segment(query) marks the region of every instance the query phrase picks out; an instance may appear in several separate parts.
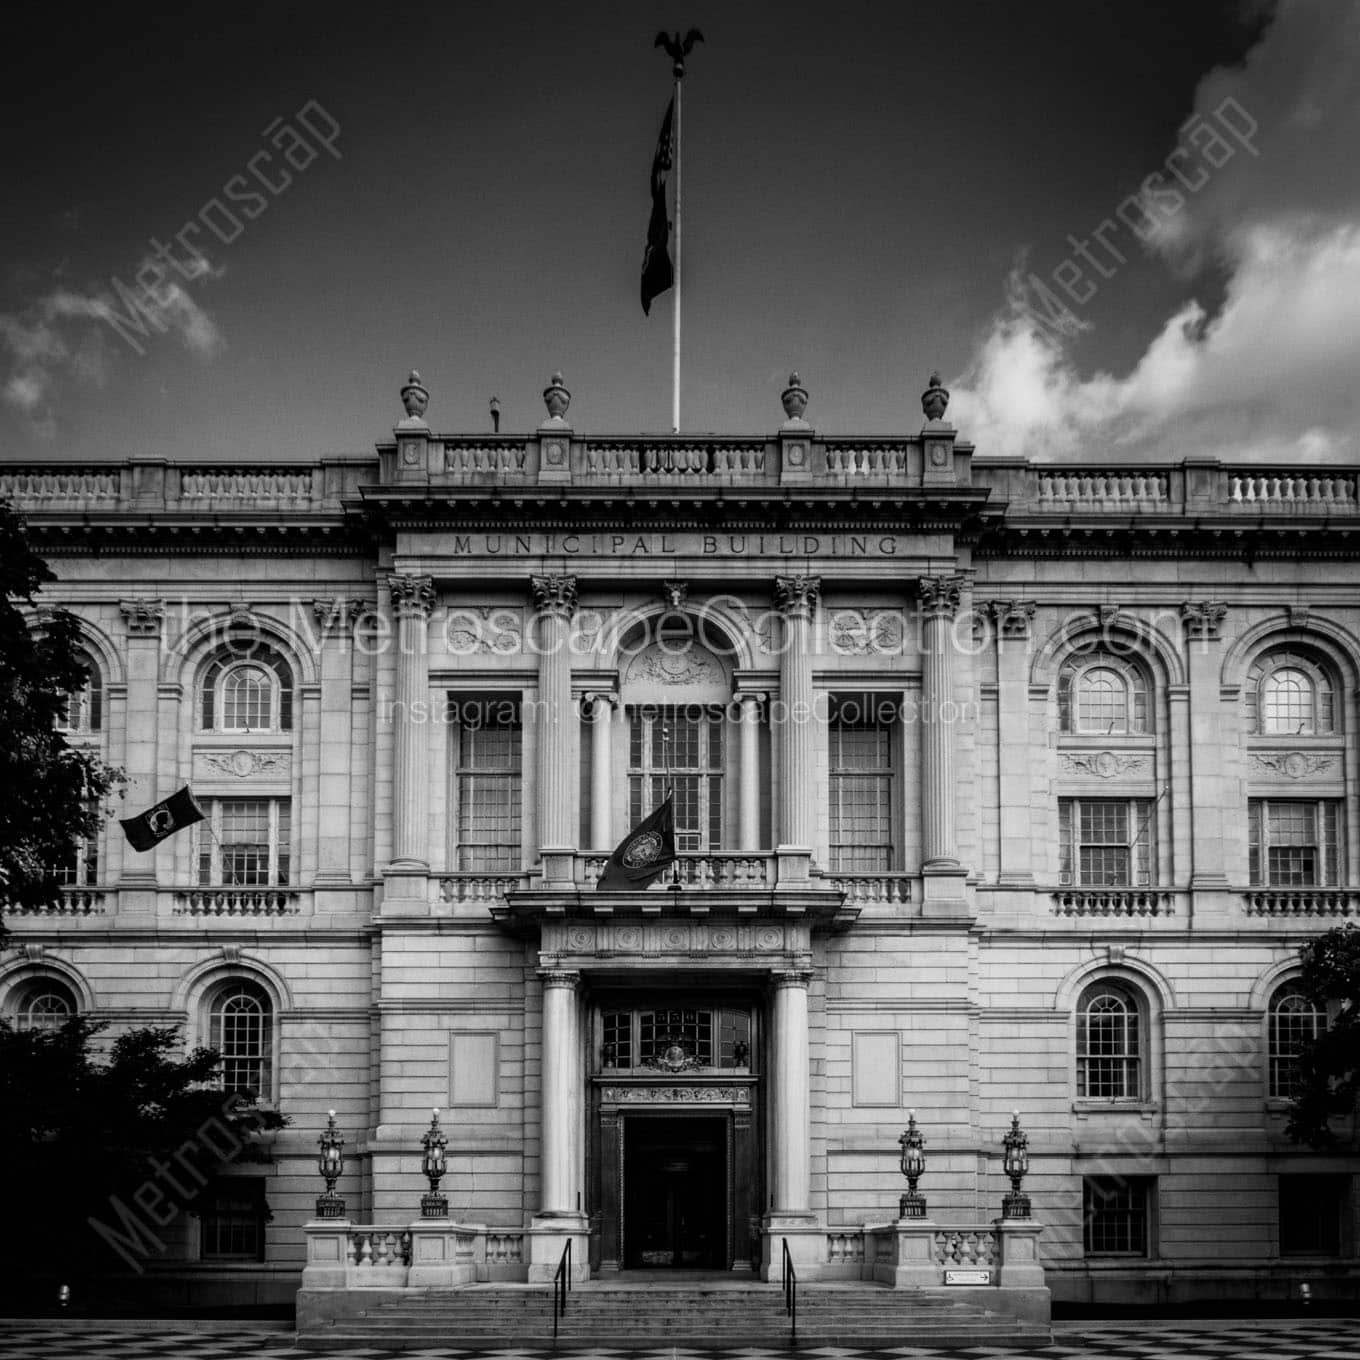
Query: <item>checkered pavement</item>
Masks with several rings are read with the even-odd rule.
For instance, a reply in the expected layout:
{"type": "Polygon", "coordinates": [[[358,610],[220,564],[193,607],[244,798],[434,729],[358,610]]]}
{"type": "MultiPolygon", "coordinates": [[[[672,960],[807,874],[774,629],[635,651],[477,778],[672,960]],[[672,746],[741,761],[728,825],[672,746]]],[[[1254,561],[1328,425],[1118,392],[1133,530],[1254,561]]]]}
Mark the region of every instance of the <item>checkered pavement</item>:
{"type": "MultiPolygon", "coordinates": [[[[791,1352],[786,1346],[693,1348],[653,1347],[626,1349],[591,1347],[425,1347],[398,1352],[365,1347],[324,1354],[349,1360],[477,1360],[787,1360],[794,1355],[802,1360],[1017,1360],[1360,1360],[1360,1319],[1273,1319],[1269,1320],[1135,1323],[1058,1323],[1049,1348],[1012,1350],[991,1345],[944,1350],[931,1347],[847,1348],[808,1343],[791,1352]]],[[[78,1330],[60,1325],[21,1327],[0,1324],[0,1360],[314,1360],[318,1353],[297,1348],[290,1333],[215,1327],[211,1330],[176,1331],[170,1321],[162,1331],[78,1330]]]]}

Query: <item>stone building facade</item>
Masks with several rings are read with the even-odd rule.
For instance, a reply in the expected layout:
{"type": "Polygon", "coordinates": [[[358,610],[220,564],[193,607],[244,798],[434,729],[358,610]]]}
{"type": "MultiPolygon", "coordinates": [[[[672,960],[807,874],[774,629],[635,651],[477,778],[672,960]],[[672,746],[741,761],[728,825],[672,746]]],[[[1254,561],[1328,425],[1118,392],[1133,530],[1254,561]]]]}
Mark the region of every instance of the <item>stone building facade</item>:
{"type": "Polygon", "coordinates": [[[946,392],[932,381],[917,435],[834,438],[811,427],[796,378],[769,438],[596,437],[573,430],[560,378],[544,392],[549,418],[530,435],[433,434],[414,374],[401,423],[373,457],[231,468],[155,461],[7,469],[0,478],[61,578],[49,594],[82,619],[92,683],[71,705],[70,733],[128,772],[128,814],[190,784],[207,821],[137,855],[113,823],[70,862],[60,911],[7,915],[0,1010],[21,1025],[86,1010],[119,1026],[172,1023],[225,1051],[225,1084],[277,1105],[291,1125],[203,1189],[197,1212],[160,1225],[110,1208],[109,1230],[161,1289],[247,1302],[296,1290],[328,1109],[345,1135],[351,1263],[382,1265],[419,1209],[421,1137],[436,1107],[449,1140],[445,1190],[458,1220],[481,1225],[485,1276],[547,1279],[570,1236],[580,1269],[771,1271],[787,1239],[804,1278],[858,1273],[869,1226],[897,1218],[899,1137],[911,1111],[926,1137],[925,1193],[943,1261],[982,1263],[1004,1191],[1000,1136],[1020,1111],[1049,1287],[1057,1300],[1137,1300],[1355,1290],[1357,1210],[1353,1131],[1327,1156],[1285,1140],[1292,1045],[1326,1022],[1294,991],[1298,947],[1360,904],[1360,576],[1356,469],[1236,467],[1205,460],[1126,469],[979,459],[945,419],[946,392]],[[609,849],[673,791],[681,856],[674,877],[632,894],[595,891],[609,849]]]}

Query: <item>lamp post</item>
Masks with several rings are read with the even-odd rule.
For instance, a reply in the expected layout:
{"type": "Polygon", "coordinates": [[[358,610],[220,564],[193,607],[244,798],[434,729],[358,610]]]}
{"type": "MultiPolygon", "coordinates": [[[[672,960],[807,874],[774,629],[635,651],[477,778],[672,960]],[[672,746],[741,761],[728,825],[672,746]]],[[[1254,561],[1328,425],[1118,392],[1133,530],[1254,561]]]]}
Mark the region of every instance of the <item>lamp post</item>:
{"type": "Polygon", "coordinates": [[[344,1217],[345,1211],[344,1198],[335,1192],[335,1185],[343,1171],[342,1151],[344,1140],[335,1124],[335,1112],[332,1108],[328,1113],[328,1123],[318,1139],[320,1151],[318,1159],[318,1170],[325,1182],[325,1192],[316,1201],[316,1214],[319,1219],[344,1217]]]}
{"type": "Polygon", "coordinates": [[[436,1107],[432,1112],[431,1126],[422,1136],[422,1172],[430,1181],[430,1191],[421,1198],[421,1218],[448,1218],[448,1198],[438,1193],[440,1180],[446,1173],[446,1162],[445,1151],[447,1140],[439,1125],[439,1111],[436,1107]]]}
{"type": "Polygon", "coordinates": [[[913,1109],[909,1114],[908,1126],[899,1139],[902,1150],[900,1164],[901,1171],[908,1183],[908,1192],[899,1199],[899,1218],[925,1218],[927,1212],[926,1199],[917,1191],[917,1183],[924,1171],[925,1163],[924,1145],[925,1141],[917,1126],[913,1109]]]}
{"type": "Polygon", "coordinates": [[[1010,1128],[1003,1137],[1003,1169],[1011,1181],[1011,1192],[1005,1195],[1002,1202],[1002,1219],[1028,1219],[1031,1215],[1031,1200],[1021,1189],[1022,1180],[1029,1168],[1028,1137],[1020,1128],[1019,1110],[1013,1112],[1010,1128]]]}

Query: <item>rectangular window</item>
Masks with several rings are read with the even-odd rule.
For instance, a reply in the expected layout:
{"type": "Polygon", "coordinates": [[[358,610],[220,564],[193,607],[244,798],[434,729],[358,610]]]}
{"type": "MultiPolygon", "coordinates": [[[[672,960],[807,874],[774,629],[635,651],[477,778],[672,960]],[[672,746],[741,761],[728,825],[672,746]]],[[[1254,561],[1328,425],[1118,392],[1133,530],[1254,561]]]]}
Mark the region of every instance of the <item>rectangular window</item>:
{"type": "Polygon", "coordinates": [[[203,1261],[264,1261],[265,1227],[267,1216],[264,1192],[266,1182],[260,1177],[220,1177],[205,1189],[200,1200],[201,1245],[200,1256],[203,1261]]]}
{"type": "Polygon", "coordinates": [[[290,839],[291,803],[288,799],[266,798],[258,799],[202,799],[206,820],[196,825],[198,884],[205,886],[250,887],[289,885],[291,864],[290,839]]]}
{"type": "Polygon", "coordinates": [[[1252,886],[1288,887],[1333,886],[1340,882],[1342,869],[1340,802],[1336,800],[1303,801],[1254,799],[1249,802],[1249,876],[1252,886]]]}
{"type": "Polygon", "coordinates": [[[508,699],[483,701],[462,701],[458,706],[456,773],[457,825],[457,866],[460,871],[518,873],[522,866],[522,715],[519,701],[508,699]]]}
{"type": "Polygon", "coordinates": [[[720,851],[723,847],[723,822],[724,716],[721,708],[708,709],[648,705],[630,710],[629,803],[629,825],[634,827],[662,803],[673,789],[677,851],[686,852],[720,851]]]}
{"type": "Polygon", "coordinates": [[[99,880],[99,835],[97,834],[74,843],[52,872],[62,887],[87,887],[96,885],[99,880]]]}
{"type": "Polygon", "coordinates": [[[1087,1256],[1147,1257],[1149,1253],[1149,1229],[1150,1211],[1156,1179],[1147,1177],[1099,1176],[1083,1178],[1083,1229],[1084,1251],[1087,1256]]]}
{"type": "Polygon", "coordinates": [[[1343,1174],[1292,1174],[1278,1176],[1279,1242],[1281,1255],[1341,1256],[1345,1248],[1347,1223],[1351,1212],[1351,1178],[1343,1174]]]}
{"type": "Polygon", "coordinates": [[[1099,800],[1085,799],[1059,799],[1060,862],[1060,883],[1081,886],[1142,886],[1153,882],[1154,850],[1154,802],[1150,799],[1099,800]]]}
{"type": "Polygon", "coordinates": [[[895,868],[894,821],[894,725],[875,711],[871,698],[864,697],[851,700],[832,699],[828,727],[830,790],[829,843],[831,871],[842,873],[884,873],[895,868]]]}

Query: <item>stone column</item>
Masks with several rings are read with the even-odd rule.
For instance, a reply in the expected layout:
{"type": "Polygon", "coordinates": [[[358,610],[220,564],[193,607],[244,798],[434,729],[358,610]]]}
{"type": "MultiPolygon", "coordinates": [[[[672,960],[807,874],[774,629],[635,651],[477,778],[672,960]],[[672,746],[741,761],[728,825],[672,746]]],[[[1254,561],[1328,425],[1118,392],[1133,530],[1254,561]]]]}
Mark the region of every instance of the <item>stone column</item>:
{"type": "Polygon", "coordinates": [[[592,711],[591,739],[592,743],[591,788],[591,843],[597,850],[612,850],[614,842],[611,816],[614,787],[612,776],[612,725],[615,706],[613,696],[595,692],[590,696],[592,711]]]}
{"type": "MultiPolygon", "coordinates": [[[[158,786],[159,668],[164,606],[159,599],[124,600],[119,605],[127,631],[127,679],[125,765],[128,781],[125,793],[126,816],[144,812],[173,791],[158,786]]],[[[138,853],[125,846],[121,882],[125,887],[156,887],[157,851],[138,853]]],[[[133,909],[152,910],[154,898],[134,901],[133,909]]],[[[167,734],[173,744],[178,733],[167,734]]]]}
{"type": "Polygon", "coordinates": [[[779,576],[775,582],[775,604],[783,618],[781,661],[781,710],[779,732],[781,760],[778,847],[780,887],[800,887],[808,882],[815,826],[815,757],[811,638],[812,619],[821,592],[819,576],[779,576]]]}
{"type": "Polygon", "coordinates": [[[812,975],[809,969],[791,969],[773,972],[771,1106],[772,1158],[771,1176],[772,1208],[767,1215],[763,1236],[763,1267],[766,1278],[778,1278],[782,1257],[781,1241],[787,1239],[801,1278],[813,1278],[824,1261],[825,1238],[810,1205],[810,1124],[811,1120],[808,987],[812,975]]]}
{"type": "Polygon", "coordinates": [[[921,771],[923,915],[956,915],[967,911],[962,883],[967,873],[957,858],[954,726],[957,719],[953,697],[953,622],[961,602],[964,577],[920,577],[918,584],[921,619],[922,686],[921,771]]]}
{"type": "Polygon", "coordinates": [[[576,840],[571,817],[578,806],[577,773],[572,757],[574,712],[571,689],[570,622],[577,609],[577,578],[569,575],[531,576],[530,583],[539,622],[538,643],[539,648],[537,749],[538,825],[542,871],[541,887],[570,885],[573,880],[573,858],[576,840]]]}
{"type": "Polygon", "coordinates": [[[759,730],[761,707],[765,695],[753,693],[742,693],[737,696],[740,726],[739,785],[739,850],[752,853],[760,848],[759,813],[760,783],[759,758],[759,730]]]}
{"type": "Polygon", "coordinates": [[[998,882],[1002,885],[1033,886],[1032,823],[1030,787],[1033,754],[1030,748],[1028,671],[1030,626],[1036,607],[1035,602],[1022,600],[991,601],[991,611],[996,632],[998,679],[998,756],[1000,817],[998,882]]]}
{"type": "Polygon", "coordinates": [[[396,658],[393,805],[393,855],[391,867],[399,870],[424,871],[428,866],[428,789],[424,766],[428,727],[415,720],[428,706],[428,657],[426,627],[435,599],[432,577],[425,576],[393,575],[388,579],[398,624],[396,658]]]}
{"type": "Polygon", "coordinates": [[[346,885],[350,884],[351,812],[359,773],[351,768],[351,749],[353,742],[353,671],[354,643],[352,628],[360,602],[342,597],[313,599],[312,605],[320,643],[320,731],[325,734],[316,742],[319,748],[317,811],[318,823],[316,885],[346,885]]]}
{"type": "Polygon", "coordinates": [[[573,1274],[577,1279],[589,1276],[587,1219],[579,1207],[582,1172],[580,1113],[581,1113],[577,990],[581,975],[573,970],[545,969],[537,973],[542,985],[540,1207],[530,1226],[529,1282],[551,1281],[567,1239],[572,1238],[573,1274]]]}

